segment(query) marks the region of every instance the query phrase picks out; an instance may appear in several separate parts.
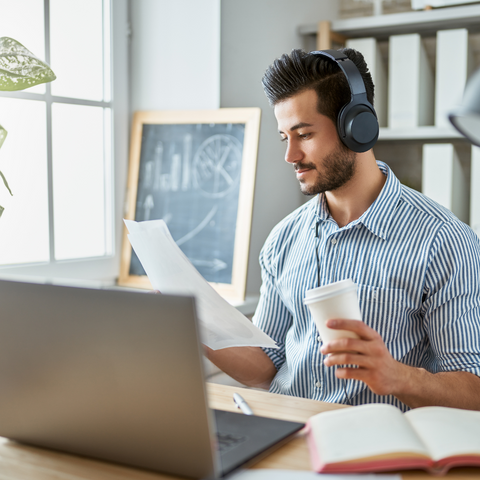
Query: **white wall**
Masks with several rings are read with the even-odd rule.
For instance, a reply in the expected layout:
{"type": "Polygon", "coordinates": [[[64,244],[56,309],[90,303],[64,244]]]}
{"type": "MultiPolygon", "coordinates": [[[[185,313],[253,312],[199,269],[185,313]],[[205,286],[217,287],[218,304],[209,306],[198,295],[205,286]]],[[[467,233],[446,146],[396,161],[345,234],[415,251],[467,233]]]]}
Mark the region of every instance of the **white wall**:
{"type": "Polygon", "coordinates": [[[145,110],[214,109],[219,107],[220,49],[220,0],[130,0],[132,33],[131,52],[131,111],[145,110]]]}
{"type": "Polygon", "coordinates": [[[297,31],[298,26],[315,23],[321,20],[332,20],[338,18],[338,1],[326,0],[222,0],[221,27],[221,107],[249,107],[258,106],[262,108],[262,118],[256,182],[247,290],[251,294],[258,293],[261,281],[258,256],[264,241],[275,224],[309,198],[302,195],[292,168],[284,162],[285,144],[280,143],[275,118],[263,92],[261,79],[265,71],[275,58],[296,48],[305,48],[297,31]]]}

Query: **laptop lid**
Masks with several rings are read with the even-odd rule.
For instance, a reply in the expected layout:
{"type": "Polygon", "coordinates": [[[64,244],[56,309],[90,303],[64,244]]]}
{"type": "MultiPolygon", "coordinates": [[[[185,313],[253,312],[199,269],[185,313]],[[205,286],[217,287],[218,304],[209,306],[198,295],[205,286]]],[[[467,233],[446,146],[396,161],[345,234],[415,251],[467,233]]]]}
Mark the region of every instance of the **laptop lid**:
{"type": "Polygon", "coordinates": [[[219,471],[215,464],[212,414],[207,407],[193,298],[114,290],[100,290],[0,280],[0,436],[31,444],[148,469],[196,478],[213,477],[219,471]]]}
{"type": "Polygon", "coordinates": [[[259,417],[251,417],[230,412],[212,412],[207,404],[194,298],[117,290],[91,289],[0,280],[0,436],[26,443],[152,470],[194,478],[213,478],[227,473],[279,445],[301,428],[303,424],[259,417]],[[240,441],[217,454],[216,425],[222,434],[240,441]]]}

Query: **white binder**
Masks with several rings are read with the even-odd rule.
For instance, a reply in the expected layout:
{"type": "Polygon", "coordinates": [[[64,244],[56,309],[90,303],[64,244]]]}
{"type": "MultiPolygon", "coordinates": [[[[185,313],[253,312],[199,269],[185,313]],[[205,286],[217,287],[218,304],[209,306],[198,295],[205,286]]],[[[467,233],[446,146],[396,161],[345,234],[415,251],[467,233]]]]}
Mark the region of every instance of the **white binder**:
{"type": "Polygon", "coordinates": [[[452,109],[460,104],[468,76],[471,71],[472,59],[472,54],[469,48],[468,33],[468,29],[455,29],[451,30],[437,31],[436,60],[435,110],[435,125],[439,127],[450,127],[451,125],[448,119],[448,114],[452,109]]]}
{"type": "Polygon", "coordinates": [[[421,38],[419,34],[391,35],[389,43],[389,81],[388,104],[389,117],[388,127],[393,128],[412,128],[424,125],[433,125],[434,78],[421,38]]]}
{"type": "Polygon", "coordinates": [[[422,171],[422,192],[427,196],[452,211],[458,218],[464,222],[468,222],[468,187],[463,170],[454,147],[452,144],[424,144],[423,148],[422,171]]]}
{"type": "Polygon", "coordinates": [[[357,39],[348,39],[346,43],[346,47],[355,49],[361,53],[364,57],[371,75],[375,86],[374,105],[377,115],[380,127],[387,127],[388,88],[387,77],[387,70],[382,58],[379,46],[377,42],[376,38],[359,38],[357,39]]]}
{"type": "Polygon", "coordinates": [[[478,187],[480,184],[480,147],[472,146],[471,153],[471,182],[470,205],[470,225],[475,232],[480,236],[480,190],[478,187]]]}

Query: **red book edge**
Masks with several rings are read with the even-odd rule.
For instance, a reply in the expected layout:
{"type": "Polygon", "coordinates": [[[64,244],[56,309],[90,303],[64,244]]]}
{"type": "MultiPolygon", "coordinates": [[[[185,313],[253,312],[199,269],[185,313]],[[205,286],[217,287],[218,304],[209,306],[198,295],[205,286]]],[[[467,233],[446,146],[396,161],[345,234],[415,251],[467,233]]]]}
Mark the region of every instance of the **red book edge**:
{"type": "MultiPolygon", "coordinates": [[[[413,459],[401,459],[379,460],[355,463],[353,462],[346,463],[326,464],[321,459],[319,450],[316,445],[310,422],[308,421],[306,426],[307,442],[309,449],[312,468],[316,473],[349,473],[383,471],[393,470],[414,469],[420,468],[437,473],[437,469],[433,468],[434,464],[431,460],[415,458],[413,459]]],[[[477,460],[480,465],[480,459],[477,460]]]]}

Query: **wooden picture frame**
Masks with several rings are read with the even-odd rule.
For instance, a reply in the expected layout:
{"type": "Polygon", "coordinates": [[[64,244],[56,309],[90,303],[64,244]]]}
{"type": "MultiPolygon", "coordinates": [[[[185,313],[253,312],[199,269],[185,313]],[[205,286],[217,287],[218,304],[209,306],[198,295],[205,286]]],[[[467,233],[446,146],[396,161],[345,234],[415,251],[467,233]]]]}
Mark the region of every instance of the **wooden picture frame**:
{"type": "MultiPolygon", "coordinates": [[[[193,264],[222,296],[236,300],[243,300],[245,296],[253,205],[261,110],[257,108],[226,108],[215,110],[183,111],[144,111],[135,113],[132,126],[128,182],[126,219],[140,221],[164,218],[174,239],[193,264]]],[[[152,289],[151,285],[127,238],[128,231],[124,228],[119,285],[152,289]]]]}

